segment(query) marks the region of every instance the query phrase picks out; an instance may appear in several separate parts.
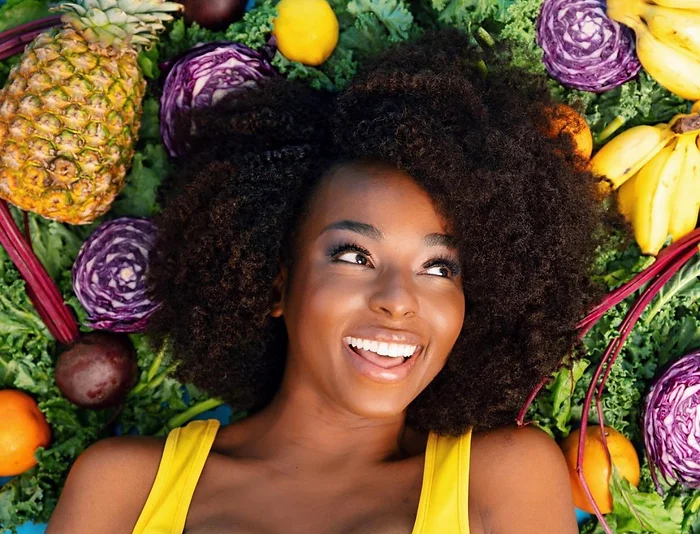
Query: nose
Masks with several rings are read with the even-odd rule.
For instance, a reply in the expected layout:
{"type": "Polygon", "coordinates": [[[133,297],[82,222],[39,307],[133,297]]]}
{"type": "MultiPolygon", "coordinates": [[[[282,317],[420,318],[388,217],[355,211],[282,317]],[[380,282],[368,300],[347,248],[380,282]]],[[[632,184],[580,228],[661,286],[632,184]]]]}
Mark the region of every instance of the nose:
{"type": "Polygon", "coordinates": [[[401,319],[413,316],[419,312],[419,304],[413,283],[409,274],[404,274],[396,270],[387,270],[378,277],[376,281],[376,285],[371,295],[369,302],[370,308],[375,312],[383,315],[392,319],[401,319]]]}

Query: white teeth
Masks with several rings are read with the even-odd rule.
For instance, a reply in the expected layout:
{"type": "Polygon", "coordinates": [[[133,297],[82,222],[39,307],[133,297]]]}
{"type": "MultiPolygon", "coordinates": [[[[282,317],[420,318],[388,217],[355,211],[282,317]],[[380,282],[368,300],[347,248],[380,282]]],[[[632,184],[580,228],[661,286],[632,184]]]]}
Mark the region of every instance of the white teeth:
{"type": "Polygon", "coordinates": [[[348,337],[343,341],[354,347],[364,350],[374,352],[382,356],[395,357],[410,357],[415,351],[418,346],[394,343],[380,342],[364,339],[348,337]]]}

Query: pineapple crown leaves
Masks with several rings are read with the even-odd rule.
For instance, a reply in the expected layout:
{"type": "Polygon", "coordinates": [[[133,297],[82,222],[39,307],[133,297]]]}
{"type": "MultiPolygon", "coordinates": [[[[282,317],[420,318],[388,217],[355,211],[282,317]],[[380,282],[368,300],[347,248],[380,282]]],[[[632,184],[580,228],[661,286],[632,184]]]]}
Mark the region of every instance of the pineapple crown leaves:
{"type": "Polygon", "coordinates": [[[174,17],[170,14],[184,9],[182,4],[163,0],[78,0],[74,2],[62,2],[52,7],[52,11],[63,11],[62,22],[81,34],[88,42],[117,47],[128,44],[136,48],[151,46],[157,39],[158,34],[165,29],[164,23],[171,21],[174,17]]]}

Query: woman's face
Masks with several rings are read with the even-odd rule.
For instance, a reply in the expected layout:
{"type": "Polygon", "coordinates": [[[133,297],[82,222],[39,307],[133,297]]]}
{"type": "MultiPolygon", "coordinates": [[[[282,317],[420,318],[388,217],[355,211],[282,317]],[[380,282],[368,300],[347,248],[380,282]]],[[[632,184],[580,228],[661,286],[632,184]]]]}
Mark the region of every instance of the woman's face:
{"type": "Polygon", "coordinates": [[[283,299],[272,315],[283,315],[289,336],[286,382],[290,384],[304,384],[318,391],[329,401],[358,416],[374,418],[395,416],[402,413],[443,367],[462,327],[465,305],[457,251],[444,220],[435,210],[428,195],[405,174],[384,167],[352,165],[335,169],[321,184],[313,198],[295,244],[293,270],[284,282],[283,299]]]}

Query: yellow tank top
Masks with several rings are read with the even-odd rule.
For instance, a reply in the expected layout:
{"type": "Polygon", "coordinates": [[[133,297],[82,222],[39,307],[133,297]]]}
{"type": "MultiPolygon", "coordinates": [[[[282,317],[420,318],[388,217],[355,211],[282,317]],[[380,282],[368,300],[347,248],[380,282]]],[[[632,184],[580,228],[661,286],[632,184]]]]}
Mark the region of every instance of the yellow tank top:
{"type": "MultiPolygon", "coordinates": [[[[192,497],[219,427],[218,420],[192,421],[185,427],[174,430],[168,435],[155,482],[132,534],[182,534],[192,497]]],[[[427,443],[423,479],[417,516],[412,534],[469,534],[468,503],[471,430],[457,438],[439,436],[431,432],[427,443]]]]}

